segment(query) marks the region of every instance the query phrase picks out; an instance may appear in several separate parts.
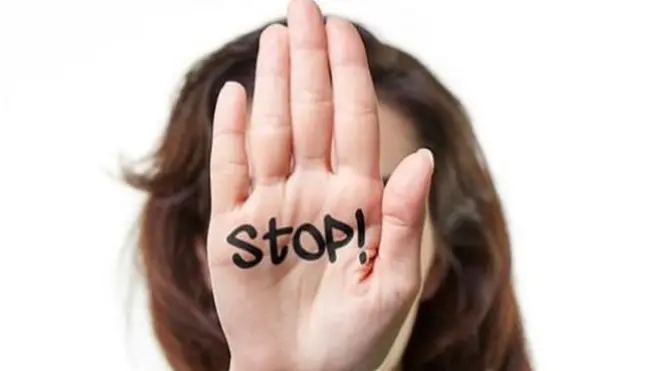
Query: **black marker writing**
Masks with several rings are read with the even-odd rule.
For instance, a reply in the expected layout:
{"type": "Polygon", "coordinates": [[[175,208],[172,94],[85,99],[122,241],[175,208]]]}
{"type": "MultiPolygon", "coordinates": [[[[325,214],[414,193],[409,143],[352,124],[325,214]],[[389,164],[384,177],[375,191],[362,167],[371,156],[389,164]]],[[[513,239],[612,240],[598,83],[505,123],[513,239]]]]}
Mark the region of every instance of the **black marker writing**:
{"type": "Polygon", "coordinates": [[[326,246],[328,253],[329,260],[332,264],[336,261],[337,257],[336,250],[344,246],[349,243],[353,236],[354,232],[350,225],[344,223],[331,217],[330,215],[326,215],[324,219],[325,230],[326,240],[326,246]],[[337,229],[345,234],[345,236],[342,240],[338,241],[334,241],[333,229],[337,229]]]}
{"type": "Polygon", "coordinates": [[[293,238],[294,252],[301,258],[305,260],[312,261],[316,260],[322,257],[325,251],[325,243],[323,237],[321,233],[314,225],[309,223],[305,223],[298,228],[294,234],[293,238]],[[318,248],[318,252],[309,252],[303,247],[300,239],[303,232],[306,232],[312,236],[318,248]]]}
{"type": "MultiPolygon", "coordinates": [[[[288,226],[278,228],[276,218],[270,218],[268,224],[268,231],[261,238],[269,243],[270,256],[272,264],[279,265],[284,261],[290,248],[286,244],[280,247],[278,243],[278,237],[286,236],[292,234],[292,251],[303,260],[312,261],[318,260],[327,252],[329,261],[333,263],[337,261],[337,250],[347,245],[353,239],[355,232],[351,225],[336,219],[329,215],[324,216],[324,234],[315,226],[310,223],[305,223],[296,228],[288,226]],[[302,237],[305,233],[312,237],[316,246],[303,246],[302,237]],[[341,239],[335,240],[335,230],[344,234],[341,239]]],[[[256,246],[248,241],[256,239],[258,234],[254,226],[245,223],[233,230],[226,239],[227,243],[252,255],[254,259],[246,260],[238,252],[232,256],[234,264],[240,268],[245,269],[251,268],[259,264],[263,259],[264,253],[256,246]],[[245,234],[248,238],[240,239],[239,234],[245,234]]],[[[363,211],[359,208],[355,213],[357,229],[358,248],[363,248],[365,241],[365,220],[363,211]]],[[[368,258],[363,250],[360,254],[360,261],[363,265],[368,258]]]]}
{"type": "Polygon", "coordinates": [[[263,254],[261,250],[255,246],[237,238],[237,235],[242,232],[247,233],[250,238],[253,239],[257,236],[257,232],[255,228],[247,223],[236,228],[227,238],[228,243],[253,255],[254,255],[254,259],[250,261],[247,261],[242,258],[240,254],[236,253],[232,256],[233,261],[238,267],[246,269],[256,266],[263,258],[263,254]]]}
{"type": "Polygon", "coordinates": [[[293,232],[293,227],[276,228],[276,218],[272,217],[269,221],[268,231],[263,237],[264,240],[270,240],[270,253],[273,264],[277,265],[283,262],[286,257],[288,250],[288,246],[284,245],[281,250],[281,254],[278,249],[277,237],[287,235],[293,232]]]}
{"type": "MultiPolygon", "coordinates": [[[[365,220],[363,212],[361,209],[357,209],[355,214],[357,222],[358,236],[358,248],[362,249],[364,245],[365,241],[365,220]]],[[[361,264],[365,264],[367,260],[367,255],[364,250],[359,253],[359,260],[361,264]]]]}

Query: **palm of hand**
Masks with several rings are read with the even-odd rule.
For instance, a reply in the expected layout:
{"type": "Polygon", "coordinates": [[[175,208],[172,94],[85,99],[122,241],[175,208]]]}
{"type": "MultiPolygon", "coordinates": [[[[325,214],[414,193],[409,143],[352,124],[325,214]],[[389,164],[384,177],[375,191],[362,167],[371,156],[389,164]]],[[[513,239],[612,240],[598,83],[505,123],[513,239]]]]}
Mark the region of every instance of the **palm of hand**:
{"type": "Polygon", "coordinates": [[[280,25],[268,27],[261,36],[249,137],[251,146],[245,148],[246,96],[238,84],[227,84],[221,91],[216,109],[211,164],[212,212],[208,238],[209,265],[216,307],[232,353],[233,368],[334,370],[375,368],[382,360],[417,293],[420,284],[419,245],[423,207],[433,164],[423,152],[410,155],[396,169],[384,191],[379,171],[377,103],[359,36],[347,21],[328,19],[326,34],[318,9],[308,0],[298,0],[291,4],[288,29],[280,25]]]}

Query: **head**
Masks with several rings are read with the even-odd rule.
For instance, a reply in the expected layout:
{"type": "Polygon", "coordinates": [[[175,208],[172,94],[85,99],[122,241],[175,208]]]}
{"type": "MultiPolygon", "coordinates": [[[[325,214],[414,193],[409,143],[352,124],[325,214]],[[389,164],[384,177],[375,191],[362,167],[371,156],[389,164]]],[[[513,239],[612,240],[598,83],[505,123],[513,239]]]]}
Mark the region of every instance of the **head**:
{"type": "MultiPolygon", "coordinates": [[[[414,57],[381,41],[356,23],[365,46],[374,84],[379,100],[381,146],[380,165],[384,181],[403,158],[421,147],[430,148],[435,156],[435,170],[428,200],[422,250],[423,287],[390,353],[379,370],[477,370],[522,371],[530,368],[512,282],[509,238],[499,199],[467,115],[458,100],[414,57]]],[[[259,37],[263,27],[239,37],[196,63],[188,73],[173,106],[164,136],[149,162],[147,171],[126,170],[126,180],[133,186],[146,192],[148,197],[142,211],[139,233],[139,257],[149,291],[150,307],[156,336],[170,364],[177,371],[228,370],[230,354],[214,307],[205,258],[205,244],[210,212],[209,176],[208,168],[214,106],[220,89],[227,80],[242,83],[250,97],[253,90],[259,37]]]]}

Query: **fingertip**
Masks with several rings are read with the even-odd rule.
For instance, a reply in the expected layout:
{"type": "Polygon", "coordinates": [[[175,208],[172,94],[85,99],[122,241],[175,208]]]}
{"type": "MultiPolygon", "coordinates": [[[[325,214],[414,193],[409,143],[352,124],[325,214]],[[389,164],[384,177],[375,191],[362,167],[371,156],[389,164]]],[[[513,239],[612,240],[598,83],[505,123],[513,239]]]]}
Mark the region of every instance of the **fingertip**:
{"type": "Polygon", "coordinates": [[[433,174],[435,170],[435,159],[432,151],[428,148],[422,148],[417,151],[420,155],[424,157],[424,159],[427,163],[427,167],[425,175],[426,183],[425,181],[426,193],[427,197],[430,191],[433,174]]]}
{"type": "Polygon", "coordinates": [[[286,37],[287,27],[279,23],[274,23],[265,27],[261,33],[259,38],[260,48],[266,45],[270,45],[274,42],[278,42],[282,37],[286,37]]]}
{"type": "Polygon", "coordinates": [[[341,22],[341,18],[337,16],[332,15],[328,15],[325,19],[325,25],[326,29],[329,29],[337,27],[337,22],[341,22]]]}
{"type": "Polygon", "coordinates": [[[235,81],[225,81],[218,95],[217,102],[226,101],[233,99],[240,99],[240,96],[244,91],[243,85],[235,81]]]}
{"type": "Polygon", "coordinates": [[[327,17],[325,26],[326,36],[328,40],[329,55],[335,62],[342,59],[336,57],[342,56],[347,53],[341,51],[350,45],[351,37],[350,23],[342,18],[335,16],[327,17]]]}
{"type": "Polygon", "coordinates": [[[289,18],[296,17],[304,18],[311,13],[321,13],[320,7],[316,1],[310,0],[291,0],[288,7],[287,12],[289,18]]]}
{"type": "Polygon", "coordinates": [[[333,15],[328,15],[326,18],[326,29],[331,32],[352,32],[356,29],[351,22],[341,17],[333,15]]]}
{"type": "Polygon", "coordinates": [[[312,48],[325,48],[324,19],[322,12],[319,6],[315,1],[309,0],[294,0],[290,3],[287,15],[288,26],[292,29],[290,36],[293,47],[312,48]]]}
{"type": "MultiPolygon", "coordinates": [[[[337,16],[327,16],[325,25],[327,38],[333,40],[335,44],[331,46],[335,53],[343,50],[342,57],[347,53],[352,57],[351,60],[355,58],[359,60],[366,59],[366,56],[364,48],[364,43],[358,30],[350,20],[337,16]]],[[[344,58],[339,58],[339,61],[343,61],[344,58]]]]}
{"type": "Polygon", "coordinates": [[[266,27],[261,33],[259,39],[259,48],[257,60],[257,71],[271,70],[278,74],[286,74],[285,68],[287,64],[288,54],[288,28],[281,24],[275,23],[266,27]]]}
{"type": "Polygon", "coordinates": [[[388,215],[390,220],[398,222],[398,224],[410,226],[418,226],[422,221],[422,217],[425,201],[431,187],[434,160],[431,150],[423,148],[409,155],[401,161],[392,173],[384,190],[383,199],[383,211],[385,215],[388,215]]]}
{"type": "Polygon", "coordinates": [[[430,164],[431,165],[431,169],[433,170],[435,166],[435,161],[434,156],[431,150],[427,148],[420,148],[417,152],[423,155],[430,164]]]}
{"type": "MultiPolygon", "coordinates": [[[[213,115],[214,124],[218,122],[222,115],[235,113],[239,113],[241,109],[245,106],[247,98],[247,94],[243,85],[235,81],[226,81],[220,90],[217,97],[213,115]]],[[[228,123],[232,120],[224,121],[228,123]]]]}

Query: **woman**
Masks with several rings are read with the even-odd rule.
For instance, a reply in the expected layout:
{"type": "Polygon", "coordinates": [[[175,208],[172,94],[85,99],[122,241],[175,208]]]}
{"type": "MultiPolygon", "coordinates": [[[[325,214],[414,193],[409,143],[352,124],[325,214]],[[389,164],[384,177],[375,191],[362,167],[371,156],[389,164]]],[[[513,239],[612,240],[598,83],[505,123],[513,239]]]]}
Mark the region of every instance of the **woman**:
{"type": "Polygon", "coordinates": [[[292,0],[286,20],[239,37],[197,64],[186,76],[164,136],[148,171],[127,171],[127,182],[149,194],[141,218],[139,250],[149,291],[155,334],[170,364],[176,371],[259,370],[530,370],[521,321],[512,283],[509,240],[498,197],[468,119],[459,102],[414,57],[381,42],[361,27],[334,17],[325,20],[312,0],[292,0]]]}

